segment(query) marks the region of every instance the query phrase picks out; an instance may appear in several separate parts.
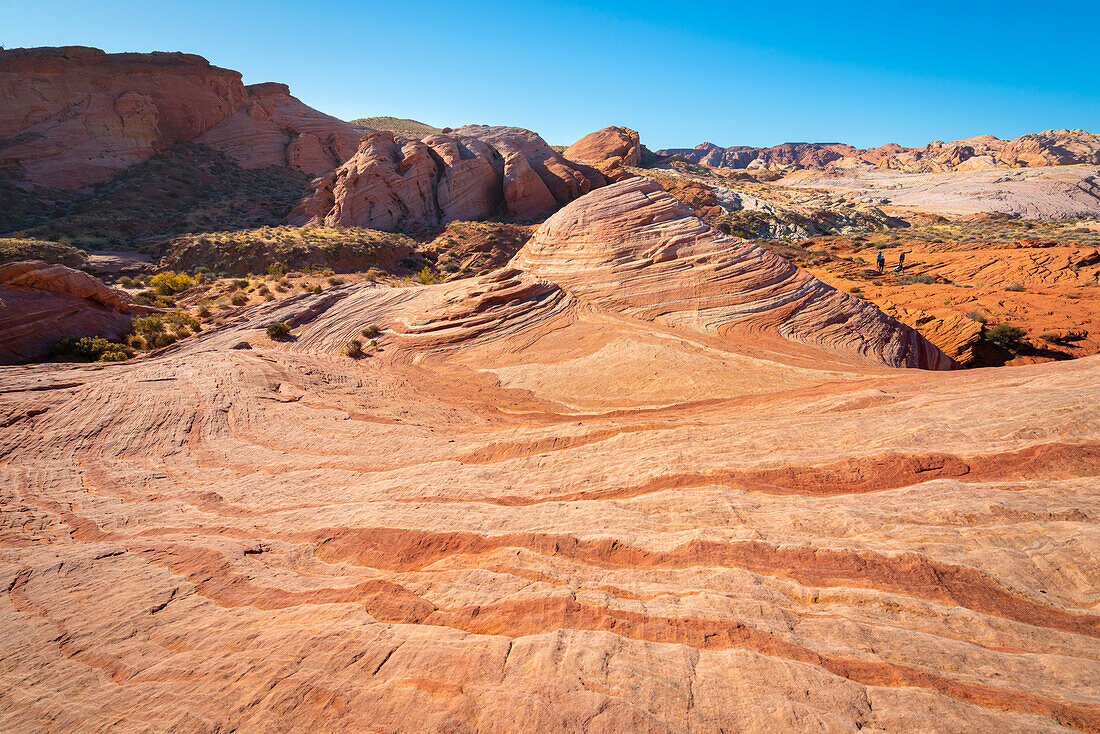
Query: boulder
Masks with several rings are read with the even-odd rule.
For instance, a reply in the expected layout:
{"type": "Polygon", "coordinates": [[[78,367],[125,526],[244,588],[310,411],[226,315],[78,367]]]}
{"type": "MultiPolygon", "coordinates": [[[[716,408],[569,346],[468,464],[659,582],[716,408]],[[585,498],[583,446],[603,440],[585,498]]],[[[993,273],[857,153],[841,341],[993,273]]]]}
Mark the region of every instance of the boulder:
{"type": "Polygon", "coordinates": [[[563,157],[571,161],[595,167],[610,181],[618,181],[630,175],[623,170],[623,166],[637,166],[641,159],[641,147],[638,133],[628,128],[612,126],[589,134],[578,141],[564,151],[563,157]]]}
{"type": "Polygon", "coordinates": [[[41,261],[20,261],[0,265],[0,364],[13,364],[42,358],[49,355],[54,342],[65,337],[101,336],[110,339],[117,339],[129,331],[136,308],[127,301],[125,294],[110,288],[87,273],[61,265],[51,265],[41,261]]]}

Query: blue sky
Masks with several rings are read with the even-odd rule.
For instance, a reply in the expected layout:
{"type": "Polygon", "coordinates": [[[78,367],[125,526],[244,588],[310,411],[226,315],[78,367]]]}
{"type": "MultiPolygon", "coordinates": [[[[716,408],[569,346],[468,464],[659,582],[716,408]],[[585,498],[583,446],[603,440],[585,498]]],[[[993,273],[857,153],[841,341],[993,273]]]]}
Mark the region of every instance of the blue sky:
{"type": "Polygon", "coordinates": [[[1008,138],[1048,128],[1100,129],[1100,2],[752,3],[557,2],[311,2],[179,2],[0,0],[0,46],[91,45],[110,51],[178,50],[201,54],[214,64],[242,71],[246,83],[281,81],[306,103],[341,118],[380,115],[409,117],[442,126],[475,123],[520,125],[538,131],[552,144],[567,144],[591,131],[614,123],[635,127],[650,148],[690,146],[706,140],[722,145],[770,145],[788,141],[842,141],[865,147],[891,142],[912,146],[986,133],[1008,138]]]}

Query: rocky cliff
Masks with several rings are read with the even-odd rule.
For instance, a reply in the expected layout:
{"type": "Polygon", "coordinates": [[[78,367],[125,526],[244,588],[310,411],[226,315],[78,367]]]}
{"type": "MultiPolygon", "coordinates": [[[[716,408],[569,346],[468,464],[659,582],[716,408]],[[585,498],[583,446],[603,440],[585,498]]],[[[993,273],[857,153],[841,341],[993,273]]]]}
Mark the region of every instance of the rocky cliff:
{"type": "Polygon", "coordinates": [[[111,54],[85,47],[0,50],[0,167],[26,185],[79,189],[108,179],[179,141],[199,141],[230,154],[244,167],[293,166],[313,175],[335,167],[353,152],[360,135],[352,126],[309,108],[291,96],[284,84],[243,85],[240,73],[210,65],[203,57],[179,53],[137,53],[111,54]]]}
{"type": "Polygon", "coordinates": [[[289,221],[295,224],[323,224],[331,226],[360,226],[381,229],[419,230],[453,221],[498,216],[519,220],[537,218],[607,182],[596,168],[568,161],[549,147],[539,135],[521,128],[472,125],[427,136],[422,140],[410,140],[383,130],[363,137],[356,154],[334,172],[315,181],[312,193],[290,214],[289,221]]]}

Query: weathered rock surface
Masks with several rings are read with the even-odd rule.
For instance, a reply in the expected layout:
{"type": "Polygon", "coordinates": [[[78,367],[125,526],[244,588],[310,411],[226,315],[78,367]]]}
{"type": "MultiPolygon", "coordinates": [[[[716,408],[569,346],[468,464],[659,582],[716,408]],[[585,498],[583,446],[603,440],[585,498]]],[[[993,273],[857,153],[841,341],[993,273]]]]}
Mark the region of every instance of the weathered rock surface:
{"type": "Polygon", "coordinates": [[[612,126],[592,133],[582,138],[564,151],[563,157],[571,161],[588,165],[596,168],[610,181],[618,181],[630,176],[623,170],[623,166],[637,166],[641,159],[641,146],[638,132],[624,127],[612,126]]]}
{"type": "Polygon", "coordinates": [[[223,151],[237,160],[243,168],[258,168],[271,165],[289,166],[313,175],[329,172],[347,160],[356,152],[361,132],[350,125],[309,107],[290,95],[288,86],[276,83],[248,85],[249,101],[245,106],[198,137],[195,141],[223,151]]]}
{"type": "Polygon", "coordinates": [[[120,292],[110,288],[89,274],[60,264],[51,265],[41,261],[20,261],[0,265],[0,364],[13,364],[47,356],[54,342],[63,337],[101,336],[112,340],[129,331],[134,308],[120,292]]]}
{"type": "Polygon", "coordinates": [[[144,161],[174,142],[198,140],[235,156],[245,168],[286,164],[314,174],[332,169],[353,152],[360,133],[348,124],[318,112],[291,97],[283,84],[262,84],[245,87],[238,72],[213,66],[201,57],[182,53],[112,54],[85,47],[0,50],[0,168],[14,170],[26,185],[77,189],[109,179],[131,165],[144,161]]]}
{"type": "Polygon", "coordinates": [[[1100,216],[1100,169],[1095,166],[1066,166],[1011,169],[961,170],[943,173],[908,174],[874,170],[855,170],[844,172],[796,171],[776,181],[779,186],[855,192],[866,201],[881,206],[886,205],[939,214],[968,214],[995,212],[1015,215],[1030,219],[1059,219],[1100,216]]]}
{"type": "Polygon", "coordinates": [[[537,218],[607,182],[596,169],[566,161],[533,132],[513,127],[468,126],[427,136],[422,140],[410,140],[383,130],[364,137],[357,153],[336,171],[315,181],[312,193],[290,214],[289,221],[295,224],[323,224],[331,226],[360,226],[381,229],[418,230],[454,221],[478,219],[498,215],[518,220],[537,218]]]}
{"type": "MultiPolygon", "coordinates": [[[[629,252],[618,196],[653,197],[650,214],[664,215],[663,196],[628,181],[592,195],[545,223],[529,256],[550,269],[554,251],[576,246],[600,273],[621,279],[620,306],[600,281],[557,266],[563,285],[511,268],[477,279],[417,288],[346,285],[269,303],[148,359],[103,367],[0,368],[0,590],[0,728],[13,731],[379,730],[384,731],[1097,731],[1096,679],[1100,676],[1100,503],[1095,488],[1100,443],[1100,358],[962,373],[892,370],[751,330],[719,336],[665,320],[690,309],[667,301],[670,286],[628,272],[679,263],[663,273],[686,284],[679,297],[701,304],[718,298],[692,270],[708,269],[737,291],[718,264],[737,253],[691,258],[714,241],[669,217],[641,227],[629,252]],[[368,323],[383,328],[378,349],[359,361],[338,355],[368,323]],[[273,320],[291,324],[295,340],[273,344],[262,329],[273,320]]],[[[783,310],[789,273],[759,308],[783,310]]],[[[813,291],[790,310],[816,310],[813,291]]]]}
{"type": "Polygon", "coordinates": [[[841,143],[787,143],[766,148],[744,146],[720,147],[711,143],[703,143],[692,149],[667,149],[658,152],[662,155],[678,155],[692,162],[713,167],[779,169],[810,169],[875,167],[909,173],[939,172],[978,168],[1100,164],[1100,135],[1082,130],[1050,130],[1028,134],[1014,140],[1004,140],[988,135],[947,142],[935,141],[921,148],[906,148],[893,143],[865,150],[841,143]]]}
{"type": "Polygon", "coordinates": [[[898,367],[949,368],[952,362],[917,334],[864,301],[838,291],[750,241],[729,237],[709,227],[650,179],[638,178],[614,184],[571,204],[550,218],[511,262],[513,266],[557,283],[583,302],[628,315],[734,340],[760,338],[770,333],[840,355],[898,367]]]}

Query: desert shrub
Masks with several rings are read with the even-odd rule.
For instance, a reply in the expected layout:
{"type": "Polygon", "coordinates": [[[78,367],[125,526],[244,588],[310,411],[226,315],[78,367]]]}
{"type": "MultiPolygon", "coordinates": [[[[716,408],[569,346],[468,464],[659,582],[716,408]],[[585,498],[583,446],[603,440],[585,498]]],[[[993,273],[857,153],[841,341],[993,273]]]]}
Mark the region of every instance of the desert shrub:
{"type": "Polygon", "coordinates": [[[281,276],[285,275],[285,267],[280,263],[274,263],[266,268],[266,274],[276,276],[281,276]]]}
{"type": "Polygon", "coordinates": [[[154,276],[149,279],[148,284],[151,289],[159,295],[167,296],[185,291],[195,285],[195,280],[190,276],[185,273],[177,273],[173,271],[165,271],[154,276]]]}
{"type": "Polygon", "coordinates": [[[983,339],[999,347],[1012,352],[1018,351],[1023,345],[1022,340],[1026,335],[1026,330],[1022,328],[1013,326],[1006,324],[998,324],[983,331],[983,339]]]}
{"type": "Polygon", "coordinates": [[[141,342],[142,348],[151,350],[170,345],[178,340],[202,329],[200,320],[183,311],[171,311],[165,314],[150,316],[134,320],[133,325],[134,334],[141,342]]]}
{"type": "Polygon", "coordinates": [[[286,339],[291,333],[291,328],[284,322],[277,322],[268,325],[266,328],[266,332],[269,337],[276,340],[286,339]]]}
{"type": "Polygon", "coordinates": [[[423,267],[423,269],[414,277],[418,282],[424,285],[432,284],[438,281],[438,278],[428,265],[423,267]]]}
{"type": "Polygon", "coordinates": [[[128,288],[134,286],[134,281],[132,277],[124,276],[118,279],[118,284],[122,286],[128,288]]]}
{"type": "Polygon", "coordinates": [[[271,291],[266,285],[261,285],[257,290],[257,294],[261,296],[265,296],[270,295],[271,291]]]}
{"type": "Polygon", "coordinates": [[[53,344],[53,353],[60,361],[81,362],[112,362],[125,361],[132,355],[132,351],[125,345],[99,337],[85,337],[77,339],[63,338],[53,344]]]}
{"type": "Polygon", "coordinates": [[[134,296],[134,300],[137,304],[152,306],[159,308],[174,308],[176,304],[175,300],[165,295],[158,294],[156,291],[147,289],[138,293],[134,296]]]}
{"type": "Polygon", "coordinates": [[[351,339],[346,346],[344,350],[344,354],[349,357],[356,358],[362,355],[362,341],[358,339],[351,339]]]}
{"type": "Polygon", "coordinates": [[[1049,343],[1056,344],[1062,344],[1064,340],[1060,334],[1050,332],[1039,335],[1041,339],[1049,343]]]}
{"type": "Polygon", "coordinates": [[[376,325],[368,325],[362,329],[361,334],[368,339],[372,339],[376,338],[382,334],[382,330],[376,325]]]}
{"type": "Polygon", "coordinates": [[[968,318],[976,322],[984,324],[987,323],[987,318],[975,309],[967,312],[966,315],[968,318]]]}
{"type": "Polygon", "coordinates": [[[250,284],[248,280],[240,279],[233,281],[234,286],[239,289],[244,289],[248,288],[250,284]]]}
{"type": "Polygon", "coordinates": [[[917,274],[919,275],[906,276],[900,277],[897,281],[897,285],[911,285],[916,283],[923,284],[932,284],[936,283],[936,277],[926,274],[917,274]]]}
{"type": "Polygon", "coordinates": [[[1009,284],[1005,286],[1004,290],[1012,292],[1022,292],[1026,289],[1022,284],[1014,282],[1009,284]]]}
{"type": "Polygon", "coordinates": [[[337,277],[329,277],[327,280],[328,284],[334,286],[338,286],[344,284],[345,280],[341,278],[337,277]]]}
{"type": "Polygon", "coordinates": [[[248,297],[241,293],[235,293],[231,299],[231,303],[236,306],[240,306],[245,305],[248,301],[248,297]]]}

